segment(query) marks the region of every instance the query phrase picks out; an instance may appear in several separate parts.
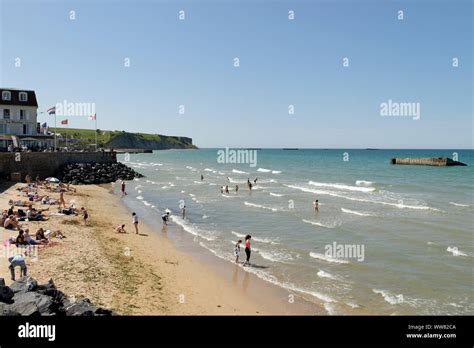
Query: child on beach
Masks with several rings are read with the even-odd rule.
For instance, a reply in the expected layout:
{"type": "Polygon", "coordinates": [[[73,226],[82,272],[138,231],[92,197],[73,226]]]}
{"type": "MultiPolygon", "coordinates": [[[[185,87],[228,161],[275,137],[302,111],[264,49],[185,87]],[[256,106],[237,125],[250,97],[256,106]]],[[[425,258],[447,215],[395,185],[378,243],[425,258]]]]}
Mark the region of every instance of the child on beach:
{"type": "Polygon", "coordinates": [[[240,245],[242,242],[242,240],[238,240],[238,241],[234,247],[234,255],[236,258],[235,262],[238,263],[240,252],[240,245]]]}
{"type": "Polygon", "coordinates": [[[136,213],[134,211],[132,214],[132,222],[135,228],[136,234],[140,233],[138,231],[138,217],[136,213]]]}
{"type": "Polygon", "coordinates": [[[81,211],[83,215],[84,225],[87,226],[87,221],[89,217],[87,210],[83,207],[82,206],[81,211]]]}
{"type": "Polygon", "coordinates": [[[166,225],[168,224],[170,213],[171,212],[167,211],[166,214],[162,215],[163,224],[166,225]]]}
{"type": "Polygon", "coordinates": [[[126,233],[125,228],[125,224],[123,224],[118,226],[114,229],[119,233],[126,233]]]}

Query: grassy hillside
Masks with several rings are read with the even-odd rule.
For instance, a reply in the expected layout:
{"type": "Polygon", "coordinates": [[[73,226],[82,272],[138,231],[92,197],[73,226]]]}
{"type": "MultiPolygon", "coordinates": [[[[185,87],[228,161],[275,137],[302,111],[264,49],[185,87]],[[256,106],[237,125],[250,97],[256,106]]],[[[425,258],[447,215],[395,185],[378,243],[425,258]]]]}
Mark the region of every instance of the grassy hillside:
{"type": "MultiPolygon", "coordinates": [[[[135,133],[130,133],[123,131],[98,130],[97,131],[97,139],[99,147],[111,147],[120,148],[121,139],[127,138],[128,142],[122,147],[131,147],[130,143],[136,144],[132,147],[142,148],[146,147],[155,149],[178,148],[197,148],[192,143],[192,139],[183,137],[167,136],[157,134],[135,133]]],[[[53,131],[57,130],[57,133],[68,138],[69,145],[78,145],[95,144],[96,131],[92,129],[64,128],[56,128],[52,127],[51,130],[53,131]]],[[[60,141],[59,146],[65,146],[65,141],[60,141]]]]}

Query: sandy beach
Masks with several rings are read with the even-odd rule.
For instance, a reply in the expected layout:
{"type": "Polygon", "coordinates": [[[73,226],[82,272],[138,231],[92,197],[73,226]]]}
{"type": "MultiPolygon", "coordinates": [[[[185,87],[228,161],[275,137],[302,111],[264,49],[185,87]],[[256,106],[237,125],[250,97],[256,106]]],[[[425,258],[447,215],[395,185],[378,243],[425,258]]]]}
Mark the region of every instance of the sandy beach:
{"type": "MultiPolygon", "coordinates": [[[[223,315],[244,314],[252,315],[265,314],[324,314],[324,310],[301,304],[296,301],[289,303],[287,292],[276,289],[235,265],[212,267],[188,253],[177,250],[167,236],[159,233],[162,224],[157,222],[156,229],[139,222],[139,235],[133,231],[131,214],[118,195],[113,194],[111,185],[85,185],[76,187],[78,192],[65,192],[65,201],[75,200],[77,208],[85,207],[90,215],[88,226],[84,226],[82,216],[55,215],[58,205],[52,205],[46,214],[50,220],[41,222],[31,221],[22,223],[22,228],[28,228],[33,235],[39,227],[52,230],[60,230],[67,238],[62,240],[54,239],[57,245],[40,247],[37,259],[27,257],[28,274],[42,283],[52,277],[57,287],[69,296],[90,298],[93,303],[113,309],[119,315],[206,315],[219,314],[223,315]],[[126,223],[126,233],[116,233],[115,226],[126,223]]],[[[0,196],[0,207],[8,209],[8,199],[19,200],[24,198],[17,189],[25,184],[13,184],[4,187],[0,196]]],[[[7,258],[0,257],[0,277],[4,278],[7,284],[11,284],[7,258]]],[[[17,235],[17,231],[6,230],[2,226],[0,233],[2,241],[17,235]]],[[[41,189],[37,192],[57,198],[60,194],[47,192],[41,189]]],[[[33,207],[47,208],[38,202],[33,207]]]]}

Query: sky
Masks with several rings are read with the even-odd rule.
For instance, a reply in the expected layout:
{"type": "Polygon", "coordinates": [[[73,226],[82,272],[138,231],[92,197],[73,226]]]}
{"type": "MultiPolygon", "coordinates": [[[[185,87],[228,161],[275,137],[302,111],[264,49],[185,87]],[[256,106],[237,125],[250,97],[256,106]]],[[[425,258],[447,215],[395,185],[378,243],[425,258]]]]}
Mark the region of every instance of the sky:
{"type": "MultiPolygon", "coordinates": [[[[40,113],[59,102],[94,103],[99,129],[165,134],[191,137],[198,147],[399,148],[473,149],[473,3],[469,0],[413,0],[409,1],[357,0],[310,1],[294,0],[277,1],[219,0],[166,1],[120,0],[73,1],[59,0],[0,0],[0,86],[36,90],[40,113]],[[390,101],[397,103],[415,103],[420,109],[419,117],[381,116],[381,104],[390,101]],[[181,9],[185,14],[185,20],[178,19],[181,9]],[[458,58],[458,66],[453,68],[453,58],[458,58]],[[294,11],[294,20],[289,19],[289,11],[294,11]],[[349,66],[344,66],[343,58],[348,58],[349,66]],[[294,106],[294,113],[289,113],[289,105],[294,106]],[[184,105],[184,113],[180,114],[180,105],[184,105]],[[239,59],[239,66],[235,67],[235,58],[239,59]],[[402,10],[403,20],[398,19],[402,10]]],[[[67,116],[70,128],[94,128],[94,123],[85,116],[67,116]]],[[[54,125],[54,118],[44,113],[39,115],[39,121],[54,125]]]]}

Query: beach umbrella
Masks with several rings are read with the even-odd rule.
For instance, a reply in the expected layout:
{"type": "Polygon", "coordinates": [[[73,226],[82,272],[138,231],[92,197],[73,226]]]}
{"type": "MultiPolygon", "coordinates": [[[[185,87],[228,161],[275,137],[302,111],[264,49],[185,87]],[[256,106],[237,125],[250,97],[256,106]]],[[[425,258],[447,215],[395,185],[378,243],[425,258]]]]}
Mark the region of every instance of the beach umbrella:
{"type": "Polygon", "coordinates": [[[49,177],[44,180],[51,183],[59,183],[60,181],[60,180],[54,177],[49,177]]]}

